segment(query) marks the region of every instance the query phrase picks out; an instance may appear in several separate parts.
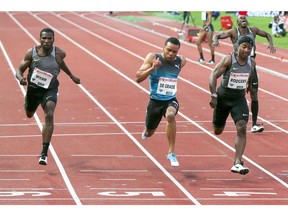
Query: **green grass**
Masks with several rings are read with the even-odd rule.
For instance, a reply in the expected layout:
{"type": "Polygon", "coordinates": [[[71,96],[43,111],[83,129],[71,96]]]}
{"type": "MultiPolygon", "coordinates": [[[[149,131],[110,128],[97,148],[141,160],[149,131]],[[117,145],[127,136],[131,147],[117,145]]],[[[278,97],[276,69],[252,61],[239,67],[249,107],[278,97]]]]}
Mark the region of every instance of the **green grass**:
{"type": "MultiPolygon", "coordinates": [[[[248,17],[247,19],[249,23],[249,26],[254,26],[259,28],[271,34],[271,29],[268,28],[268,24],[272,21],[272,17],[248,17]]],[[[182,22],[183,20],[183,16],[181,11],[179,16],[170,13],[164,12],[146,12],[152,15],[159,16],[165,18],[182,22]]],[[[288,36],[287,36],[283,38],[277,38],[273,36],[273,42],[275,47],[281,48],[288,49],[288,36]]],[[[190,13],[192,17],[194,20],[194,22],[197,27],[201,27],[203,23],[201,19],[201,12],[191,11],[190,13]]],[[[233,28],[236,28],[237,26],[236,22],[237,18],[233,13],[228,13],[221,11],[220,16],[227,16],[227,15],[232,17],[233,24],[233,28]]],[[[213,25],[216,33],[217,32],[222,31],[221,26],[220,17],[215,21],[213,19],[213,25]]],[[[256,39],[257,42],[268,44],[268,43],[267,39],[259,36],[257,36],[256,39]]],[[[194,25],[190,18],[189,21],[189,25],[194,25]]]]}

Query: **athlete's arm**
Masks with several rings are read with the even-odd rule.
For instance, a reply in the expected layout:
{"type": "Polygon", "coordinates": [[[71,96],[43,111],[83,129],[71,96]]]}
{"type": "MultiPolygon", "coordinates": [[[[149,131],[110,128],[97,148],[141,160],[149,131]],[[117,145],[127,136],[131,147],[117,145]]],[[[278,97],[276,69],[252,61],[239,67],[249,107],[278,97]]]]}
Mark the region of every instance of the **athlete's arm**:
{"type": "Polygon", "coordinates": [[[144,60],[144,61],[139,70],[137,70],[136,75],[136,79],[137,83],[139,83],[145,80],[150,74],[152,72],[160,65],[161,65],[161,63],[160,59],[156,59],[156,54],[154,53],[149,53],[144,60]]]}
{"type": "Polygon", "coordinates": [[[66,64],[64,60],[63,59],[60,65],[60,69],[64,71],[73,81],[73,82],[77,84],[81,84],[81,83],[80,79],[72,74],[72,73],[66,64]]]}
{"type": "Polygon", "coordinates": [[[230,65],[231,63],[231,59],[230,55],[225,55],[221,60],[215,67],[212,72],[210,76],[209,83],[210,90],[211,94],[212,94],[216,93],[217,81],[217,80],[226,70],[230,65]]]}
{"type": "Polygon", "coordinates": [[[184,56],[180,55],[179,56],[181,59],[181,68],[185,66],[186,64],[186,58],[184,56]]]}
{"type": "Polygon", "coordinates": [[[213,36],[213,43],[211,45],[212,47],[216,47],[219,46],[219,39],[223,39],[230,38],[233,43],[234,43],[234,38],[233,31],[234,31],[236,30],[232,29],[230,30],[229,30],[225,32],[217,34],[213,36]]]}
{"type": "Polygon", "coordinates": [[[276,49],[273,44],[273,39],[271,35],[265,31],[260,29],[256,27],[253,27],[252,30],[255,35],[260,35],[258,36],[264,37],[266,38],[269,44],[269,45],[270,46],[266,47],[270,49],[270,53],[275,53],[276,51],[276,49]]]}
{"type": "Polygon", "coordinates": [[[222,76],[225,71],[230,67],[231,63],[231,59],[230,55],[226,55],[228,56],[224,56],[221,60],[215,67],[212,72],[210,76],[209,82],[209,86],[211,94],[211,99],[209,105],[210,103],[211,108],[215,108],[217,105],[217,95],[216,91],[217,85],[217,79],[221,76],[222,76]]]}
{"type": "Polygon", "coordinates": [[[56,60],[59,65],[60,69],[66,73],[73,81],[74,83],[79,84],[81,83],[79,78],[73,75],[72,73],[66,64],[64,60],[64,59],[66,56],[66,52],[63,50],[57,47],[56,48],[56,60]]]}
{"type": "Polygon", "coordinates": [[[29,49],[26,53],[24,58],[20,64],[17,71],[16,72],[15,77],[16,75],[16,77],[19,81],[21,85],[27,85],[27,80],[25,76],[24,78],[24,73],[29,66],[30,66],[32,59],[32,49],[33,48],[29,49]]]}

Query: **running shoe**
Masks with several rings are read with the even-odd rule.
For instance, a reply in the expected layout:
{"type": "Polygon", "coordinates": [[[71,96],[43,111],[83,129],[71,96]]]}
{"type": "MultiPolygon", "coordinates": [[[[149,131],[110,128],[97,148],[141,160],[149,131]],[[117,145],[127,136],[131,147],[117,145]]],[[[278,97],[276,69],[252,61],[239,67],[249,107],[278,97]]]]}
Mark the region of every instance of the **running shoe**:
{"type": "Polygon", "coordinates": [[[209,65],[214,64],[216,63],[212,60],[211,59],[208,63],[207,61],[207,64],[211,64],[209,65]]]}
{"type": "Polygon", "coordinates": [[[47,157],[48,156],[42,155],[41,155],[38,162],[40,165],[47,165],[48,162],[47,157]]]}
{"type": "Polygon", "coordinates": [[[144,133],[143,131],[141,136],[143,140],[147,139],[148,137],[146,131],[144,131],[144,133]]]}
{"type": "Polygon", "coordinates": [[[264,131],[264,126],[260,124],[256,124],[251,128],[251,132],[254,133],[260,132],[259,133],[264,131]]]}
{"type": "Polygon", "coordinates": [[[197,61],[201,64],[201,63],[205,63],[205,60],[201,58],[197,61]]]}
{"type": "Polygon", "coordinates": [[[173,153],[169,153],[167,157],[168,161],[169,159],[171,163],[171,167],[172,166],[176,167],[179,166],[179,162],[178,162],[175,154],[173,153]]]}
{"type": "Polygon", "coordinates": [[[231,172],[236,173],[240,173],[238,174],[244,175],[248,173],[249,171],[249,169],[243,165],[243,162],[236,164],[233,166],[232,165],[231,172]]]}

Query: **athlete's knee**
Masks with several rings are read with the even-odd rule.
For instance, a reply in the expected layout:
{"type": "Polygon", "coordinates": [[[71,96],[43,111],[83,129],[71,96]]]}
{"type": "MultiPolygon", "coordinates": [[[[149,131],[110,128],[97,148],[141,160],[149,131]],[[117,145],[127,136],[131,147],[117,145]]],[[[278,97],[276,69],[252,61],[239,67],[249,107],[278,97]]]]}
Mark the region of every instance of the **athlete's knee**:
{"type": "Polygon", "coordinates": [[[152,130],[147,130],[146,128],[145,135],[148,137],[150,137],[155,133],[156,129],[152,130]]]}
{"type": "Polygon", "coordinates": [[[47,117],[45,118],[52,119],[54,118],[54,111],[48,111],[45,116],[47,117]]]}
{"type": "Polygon", "coordinates": [[[167,111],[166,116],[167,122],[170,123],[175,121],[175,113],[172,111],[167,111]]]}
{"type": "Polygon", "coordinates": [[[215,135],[219,135],[223,133],[224,129],[225,128],[214,128],[214,133],[215,135]]]}
{"type": "Polygon", "coordinates": [[[247,122],[243,120],[241,120],[237,122],[236,125],[236,129],[238,134],[245,134],[247,129],[247,122]]]}
{"type": "Polygon", "coordinates": [[[25,105],[24,107],[26,115],[28,118],[32,118],[35,112],[36,111],[29,111],[25,105]]]}
{"type": "Polygon", "coordinates": [[[200,36],[200,32],[197,40],[196,43],[197,46],[201,46],[203,38],[205,37],[201,35],[200,36]]]}
{"type": "Polygon", "coordinates": [[[32,118],[34,116],[34,112],[32,112],[26,111],[26,115],[28,118],[32,118]]]}
{"type": "Polygon", "coordinates": [[[44,112],[45,118],[47,121],[53,121],[54,116],[54,112],[56,105],[56,103],[52,101],[48,101],[50,102],[47,102],[44,108],[44,112]]]}

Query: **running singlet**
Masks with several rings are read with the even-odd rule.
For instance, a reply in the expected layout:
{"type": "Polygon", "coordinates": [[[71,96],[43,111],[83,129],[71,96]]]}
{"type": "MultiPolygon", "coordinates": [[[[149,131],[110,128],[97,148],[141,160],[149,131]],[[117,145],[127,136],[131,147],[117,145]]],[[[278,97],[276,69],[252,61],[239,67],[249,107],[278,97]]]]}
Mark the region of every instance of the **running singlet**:
{"type": "Polygon", "coordinates": [[[56,55],[56,48],[54,45],[52,52],[47,56],[40,56],[37,54],[36,45],[32,50],[32,61],[29,69],[28,78],[29,85],[31,85],[35,87],[39,87],[47,89],[56,88],[59,86],[59,81],[58,83],[57,76],[58,76],[60,72],[60,68],[57,62],[55,57],[56,55]]]}
{"type": "Polygon", "coordinates": [[[176,56],[175,60],[172,62],[165,61],[161,54],[156,54],[156,59],[159,58],[162,63],[159,67],[154,70],[149,76],[150,92],[150,98],[153,99],[162,101],[166,101],[172,99],[176,97],[177,87],[177,82],[178,78],[181,68],[181,60],[179,56],[176,56]]]}
{"type": "Polygon", "coordinates": [[[233,97],[237,97],[245,95],[245,92],[250,74],[252,73],[252,66],[251,57],[248,57],[248,62],[244,65],[239,65],[235,57],[236,53],[235,52],[230,54],[231,56],[231,62],[232,60],[231,66],[229,70],[225,71],[222,77],[221,84],[219,87],[219,94],[225,96],[233,97]]]}
{"type": "Polygon", "coordinates": [[[239,28],[237,28],[237,39],[235,43],[233,45],[235,51],[237,51],[237,50],[239,46],[239,41],[242,37],[247,36],[251,38],[253,42],[254,45],[251,52],[251,56],[254,57],[255,55],[256,50],[255,41],[255,36],[250,28],[248,28],[248,34],[246,35],[241,35],[239,28]]]}

